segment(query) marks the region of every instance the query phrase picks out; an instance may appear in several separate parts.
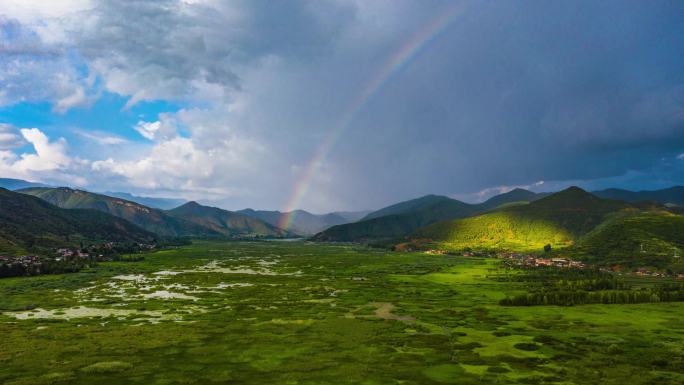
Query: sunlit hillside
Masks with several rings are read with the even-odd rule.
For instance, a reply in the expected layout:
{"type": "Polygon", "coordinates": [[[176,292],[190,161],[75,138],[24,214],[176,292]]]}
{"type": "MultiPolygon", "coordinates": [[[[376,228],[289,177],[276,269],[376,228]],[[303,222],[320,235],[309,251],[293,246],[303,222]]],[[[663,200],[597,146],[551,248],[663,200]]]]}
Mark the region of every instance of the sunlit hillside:
{"type": "Polygon", "coordinates": [[[629,207],[626,203],[601,199],[579,188],[573,187],[528,204],[505,207],[497,211],[470,218],[439,222],[414,233],[410,238],[423,239],[443,247],[457,249],[472,248],[524,250],[541,250],[547,243],[556,248],[570,246],[581,236],[587,233],[602,222],[608,214],[629,207]]]}

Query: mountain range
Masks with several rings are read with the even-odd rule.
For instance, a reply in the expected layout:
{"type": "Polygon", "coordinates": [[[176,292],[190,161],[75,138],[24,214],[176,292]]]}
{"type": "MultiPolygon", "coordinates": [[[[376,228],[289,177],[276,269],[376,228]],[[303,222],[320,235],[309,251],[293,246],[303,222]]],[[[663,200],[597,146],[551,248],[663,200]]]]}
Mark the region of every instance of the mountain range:
{"type": "Polygon", "coordinates": [[[212,230],[208,229],[186,220],[170,216],[162,210],[154,209],[126,200],[66,187],[57,188],[32,188],[17,190],[21,193],[35,196],[61,208],[68,209],[92,209],[104,212],[126,220],[160,236],[167,237],[203,237],[218,236],[219,234],[212,230]]]}
{"type": "Polygon", "coordinates": [[[526,204],[549,195],[545,193],[540,194],[521,189],[515,189],[509,192],[495,196],[482,203],[476,204],[470,204],[447,197],[436,195],[429,195],[392,205],[370,213],[357,222],[334,226],[314,236],[313,240],[324,241],[342,241],[351,242],[399,238],[409,234],[421,228],[442,220],[470,217],[506,205],[526,204]]]}
{"type": "Polygon", "coordinates": [[[65,187],[58,188],[32,188],[17,190],[21,193],[35,196],[61,208],[68,209],[92,209],[104,212],[126,220],[162,237],[216,237],[249,236],[286,236],[285,232],[259,220],[226,210],[204,206],[191,202],[172,210],[167,211],[148,207],[132,201],[65,187]]]}
{"type": "Polygon", "coordinates": [[[228,237],[239,236],[261,236],[284,237],[290,235],[288,232],[259,219],[254,217],[213,207],[204,206],[197,203],[198,202],[191,201],[177,208],[167,211],[168,214],[179,219],[189,221],[228,237]]]}
{"type": "Polygon", "coordinates": [[[368,212],[343,212],[317,215],[301,210],[293,211],[290,219],[290,229],[286,231],[278,227],[290,213],[282,213],[278,211],[262,211],[247,209],[235,212],[201,205],[196,202],[187,202],[165,198],[141,197],[126,193],[118,193],[100,194],[67,187],[36,187],[20,188],[33,183],[17,180],[10,180],[13,187],[19,187],[18,192],[38,197],[61,208],[70,209],[95,209],[127,220],[162,237],[233,237],[240,236],[277,237],[314,234],[336,224],[347,223],[360,218],[368,212]],[[170,209],[159,209],[164,206],[170,209]]]}
{"type": "MultiPolygon", "coordinates": [[[[101,193],[88,193],[99,195],[97,207],[94,207],[95,203],[82,201],[72,202],[65,202],[60,198],[55,196],[54,188],[45,184],[10,178],[0,178],[0,188],[16,191],[20,190],[31,195],[42,195],[47,201],[64,208],[95,208],[107,212],[119,212],[123,218],[131,220],[138,216],[131,213],[126,214],[118,210],[112,210],[110,203],[103,203],[111,200],[105,198],[120,198],[119,200],[144,206],[149,209],[166,210],[171,210],[186,204],[187,200],[170,198],[140,196],[124,192],[116,192],[108,191],[101,193]]],[[[335,225],[358,221],[370,211],[342,211],[319,215],[300,210],[287,212],[245,209],[234,212],[258,219],[276,227],[283,223],[285,218],[289,217],[290,225],[287,233],[292,235],[309,236],[317,233],[335,225]]],[[[150,230],[166,236],[176,236],[197,235],[197,229],[184,229],[182,225],[171,223],[164,224],[165,220],[158,215],[154,218],[149,217],[132,221],[150,230]]],[[[275,232],[271,229],[260,235],[272,235],[283,232],[275,232]]],[[[223,229],[217,233],[222,234],[226,232],[233,233],[229,230],[223,229]]],[[[266,230],[265,226],[259,225],[261,229],[266,230]]],[[[82,191],[84,190],[70,189],[74,191],[82,191]]]]}
{"type": "Polygon", "coordinates": [[[439,222],[421,229],[407,236],[410,247],[437,248],[451,250],[478,249],[541,252],[547,245],[558,253],[603,264],[637,266],[654,266],[660,268],[672,268],[678,271],[684,271],[684,262],[672,256],[684,246],[684,216],[674,213],[666,204],[650,202],[629,202],[600,198],[575,186],[525,205],[511,206],[473,217],[439,222]]]}
{"type": "Polygon", "coordinates": [[[129,193],[123,192],[110,192],[108,191],[101,194],[105,195],[123,199],[143,205],[152,208],[167,210],[175,208],[180,206],[186,203],[187,201],[183,199],[166,198],[154,197],[147,197],[135,195],[129,193]]]}
{"type": "Polygon", "coordinates": [[[320,215],[313,214],[303,210],[296,210],[291,212],[269,211],[264,210],[244,209],[236,212],[250,217],[257,218],[274,226],[281,226],[284,222],[289,222],[288,229],[293,233],[306,236],[312,235],[336,225],[352,222],[359,219],[364,216],[367,212],[349,212],[331,213],[320,215]]]}
{"type": "Polygon", "coordinates": [[[675,186],[669,188],[658,190],[645,190],[633,192],[628,190],[613,188],[591,192],[595,195],[603,198],[620,200],[630,202],[651,201],[661,203],[670,206],[684,206],[684,186],[675,186]]]}
{"type": "Polygon", "coordinates": [[[622,201],[602,199],[575,186],[565,190],[548,196],[525,205],[513,205],[472,217],[439,222],[421,229],[409,236],[429,240],[447,248],[458,249],[469,247],[510,249],[515,250],[540,250],[547,244],[556,247],[564,247],[572,245],[579,237],[587,233],[603,222],[608,214],[631,207],[630,205],[622,201]]]}
{"type": "Polygon", "coordinates": [[[146,243],[154,243],[157,236],[123,219],[96,210],[82,209],[67,210],[59,208],[36,197],[14,192],[0,188],[0,254],[24,254],[32,251],[79,245],[81,243],[96,243],[102,241],[146,243]]]}
{"type": "MultiPolygon", "coordinates": [[[[458,250],[469,248],[538,252],[546,247],[559,252],[570,252],[585,259],[598,259],[619,264],[628,264],[636,260],[654,265],[672,264],[671,255],[684,245],[684,187],[674,187],[662,190],[633,192],[628,190],[612,189],[590,192],[574,187],[555,193],[537,193],[519,189],[495,196],[482,203],[470,204],[444,196],[430,195],[394,204],[372,212],[340,212],[318,215],[299,210],[288,213],[247,209],[236,212],[189,202],[168,210],[150,207],[131,200],[64,187],[32,187],[12,192],[3,188],[0,212],[0,252],[21,252],[37,247],[42,248],[68,244],[76,240],[116,240],[138,242],[170,237],[220,238],[285,237],[314,234],[311,241],[364,242],[423,248],[458,250]],[[278,227],[285,221],[290,225],[288,231],[278,227]]],[[[0,179],[6,186],[21,187],[32,183],[13,179],[0,179]]],[[[170,200],[155,203],[172,205],[170,200]]]]}
{"type": "Polygon", "coordinates": [[[36,187],[49,187],[44,184],[18,179],[6,178],[0,178],[0,187],[9,190],[16,190],[25,188],[36,187]]]}

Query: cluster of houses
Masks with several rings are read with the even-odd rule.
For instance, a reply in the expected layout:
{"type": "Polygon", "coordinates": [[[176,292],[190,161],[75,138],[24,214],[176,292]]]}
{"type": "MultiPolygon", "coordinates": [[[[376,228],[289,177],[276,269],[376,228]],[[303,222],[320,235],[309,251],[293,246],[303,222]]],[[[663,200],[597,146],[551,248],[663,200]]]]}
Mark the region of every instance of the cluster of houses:
{"type": "Polygon", "coordinates": [[[56,250],[57,257],[54,260],[59,261],[74,258],[90,258],[90,254],[80,249],[74,249],[62,248],[56,250]]]}
{"type": "Polygon", "coordinates": [[[447,251],[445,250],[435,249],[431,249],[426,251],[425,250],[425,254],[434,255],[443,255],[447,254],[447,251]]]}
{"type": "Polygon", "coordinates": [[[11,265],[17,264],[26,267],[34,265],[40,264],[40,257],[33,255],[26,255],[22,256],[0,256],[0,264],[11,265]]]}
{"type": "Polygon", "coordinates": [[[582,269],[586,268],[586,264],[582,263],[582,262],[562,257],[546,258],[528,254],[510,253],[502,253],[498,254],[498,258],[506,259],[513,262],[515,265],[529,267],[536,267],[549,266],[565,268],[569,268],[582,269]]]}
{"type": "Polygon", "coordinates": [[[684,274],[679,274],[671,275],[665,272],[659,271],[654,271],[644,267],[643,267],[636,269],[635,275],[645,277],[645,276],[656,277],[668,277],[672,278],[673,277],[677,279],[684,280],[684,274]]]}
{"type": "MultiPolygon", "coordinates": [[[[554,257],[542,257],[531,254],[509,252],[492,254],[484,252],[466,251],[457,254],[467,257],[484,257],[482,256],[490,257],[495,256],[500,259],[504,259],[509,263],[516,266],[529,267],[556,267],[563,268],[584,269],[588,267],[585,263],[567,258],[558,256],[554,257]]],[[[662,271],[652,270],[648,268],[642,267],[633,272],[634,275],[640,276],[672,278],[684,280],[684,274],[672,274],[662,271]]],[[[624,274],[621,266],[613,266],[611,267],[602,267],[598,269],[604,272],[624,274]]],[[[425,251],[426,254],[435,255],[454,254],[453,252],[437,249],[432,249],[425,251]]]]}
{"type": "MultiPolygon", "coordinates": [[[[434,255],[460,255],[466,257],[494,257],[497,255],[493,252],[473,251],[468,251],[458,252],[440,249],[431,249],[424,251],[425,254],[434,255]]],[[[411,248],[409,251],[413,251],[411,248]]]]}
{"type": "MultiPolygon", "coordinates": [[[[9,265],[20,265],[24,267],[39,266],[44,262],[46,257],[42,257],[35,255],[7,256],[0,255],[0,264],[9,265]]],[[[59,262],[79,258],[86,259],[90,257],[90,255],[79,249],[69,249],[63,248],[56,250],[53,260],[59,262]]]]}

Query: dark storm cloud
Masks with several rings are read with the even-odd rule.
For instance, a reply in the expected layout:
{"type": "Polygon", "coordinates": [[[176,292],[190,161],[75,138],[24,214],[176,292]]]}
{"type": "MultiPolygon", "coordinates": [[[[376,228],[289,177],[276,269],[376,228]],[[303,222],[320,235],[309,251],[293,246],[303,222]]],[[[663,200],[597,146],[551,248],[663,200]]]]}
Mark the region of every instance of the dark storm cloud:
{"type": "MultiPolygon", "coordinates": [[[[297,187],[309,186],[300,206],[317,211],[370,208],[429,193],[464,196],[481,190],[498,191],[497,186],[525,186],[544,180],[536,189],[566,185],[645,187],[684,182],[684,116],[684,3],[669,1],[491,1],[466,1],[449,26],[424,44],[401,66],[387,64],[454,2],[450,1],[272,1],[165,0],[159,1],[94,1],[78,12],[45,25],[63,28],[64,38],[54,45],[70,55],[45,61],[52,66],[22,72],[14,59],[6,59],[6,72],[0,65],[0,81],[28,92],[64,73],[52,92],[22,97],[22,92],[0,93],[0,104],[8,105],[23,100],[52,99],[62,110],[85,103],[102,89],[129,98],[129,106],[144,100],[172,100],[187,104],[186,111],[164,113],[157,118],[176,122],[167,138],[151,144],[133,160],[123,157],[95,162],[134,188],[142,186],[169,191],[186,185],[185,198],[210,190],[212,199],[226,193],[225,207],[282,208],[297,187]],[[388,82],[363,104],[310,179],[304,178],[308,163],[372,80],[387,74],[388,82]],[[202,169],[176,167],[170,154],[182,147],[202,169]],[[181,126],[188,138],[174,136],[181,126]],[[384,74],[383,68],[397,68],[384,74]]],[[[4,34],[24,30],[21,25],[5,23],[4,34]]],[[[89,177],[93,184],[110,180],[95,172],[89,177]]],[[[22,59],[36,67],[42,62],[22,53],[22,59]]],[[[20,45],[5,50],[15,56],[20,45]]],[[[29,32],[22,39],[35,39],[29,32]]]]}
{"type": "Polygon", "coordinates": [[[232,91],[241,89],[240,76],[235,72],[239,67],[257,65],[259,60],[269,56],[306,60],[330,45],[338,31],[353,12],[353,8],[332,2],[291,1],[287,2],[253,1],[209,2],[185,2],[176,0],[148,1],[104,1],[95,1],[91,9],[84,13],[88,21],[74,27],[73,34],[78,51],[92,64],[91,68],[104,78],[109,89],[133,98],[132,102],[148,99],[201,99],[206,96],[206,89],[214,86],[228,98],[232,91]]]}
{"type": "Polygon", "coordinates": [[[387,185],[407,197],[428,192],[461,193],[499,185],[524,185],[540,180],[588,180],[622,175],[629,170],[645,170],[658,165],[662,157],[674,157],[684,149],[684,43],[684,4],[673,2],[535,2],[474,2],[449,31],[431,46],[385,90],[357,123],[351,138],[338,155],[339,159],[358,159],[348,170],[350,180],[357,176],[356,170],[364,168],[368,177],[377,182],[369,190],[388,201],[387,185]],[[387,171],[388,158],[393,169],[387,171]]]}

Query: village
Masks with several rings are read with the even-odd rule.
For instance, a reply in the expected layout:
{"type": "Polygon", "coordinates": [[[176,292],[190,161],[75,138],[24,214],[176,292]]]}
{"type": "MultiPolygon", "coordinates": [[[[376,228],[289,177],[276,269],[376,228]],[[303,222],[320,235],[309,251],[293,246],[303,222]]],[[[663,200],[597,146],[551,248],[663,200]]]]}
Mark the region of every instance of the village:
{"type": "Polygon", "coordinates": [[[564,268],[570,268],[581,269],[588,268],[586,264],[582,262],[558,256],[549,258],[545,257],[541,257],[529,254],[511,253],[499,253],[495,256],[500,259],[504,259],[510,261],[519,266],[532,267],[548,267],[550,266],[564,268]]]}
{"type": "MultiPolygon", "coordinates": [[[[435,255],[460,255],[466,257],[486,257],[502,259],[509,265],[519,267],[532,268],[555,267],[560,268],[581,269],[596,268],[595,266],[587,264],[583,262],[560,256],[550,257],[523,253],[505,252],[464,251],[458,253],[441,249],[432,249],[424,251],[426,254],[435,255]]],[[[672,278],[680,280],[684,280],[684,274],[681,273],[677,274],[645,267],[640,267],[633,271],[625,271],[623,267],[617,265],[608,267],[599,267],[598,270],[602,272],[618,274],[618,275],[629,274],[641,277],[668,278],[672,278]]]]}
{"type": "Polygon", "coordinates": [[[551,266],[563,268],[571,268],[582,269],[588,266],[581,262],[559,256],[551,258],[540,257],[532,254],[528,254],[507,252],[493,252],[471,251],[469,250],[458,253],[451,252],[439,249],[431,249],[424,252],[427,254],[434,255],[444,255],[448,254],[455,255],[460,255],[466,257],[486,257],[504,259],[514,265],[528,267],[536,267],[551,266]]]}
{"type": "MultiPolygon", "coordinates": [[[[151,244],[119,244],[112,242],[102,244],[83,246],[76,248],[57,248],[43,255],[32,254],[15,256],[7,255],[0,255],[0,277],[5,277],[50,274],[55,274],[78,271],[82,268],[92,266],[96,263],[103,261],[120,260],[123,254],[137,254],[154,249],[158,246],[151,244]]],[[[139,261],[145,258],[141,255],[126,256],[125,261],[139,261]]]]}

